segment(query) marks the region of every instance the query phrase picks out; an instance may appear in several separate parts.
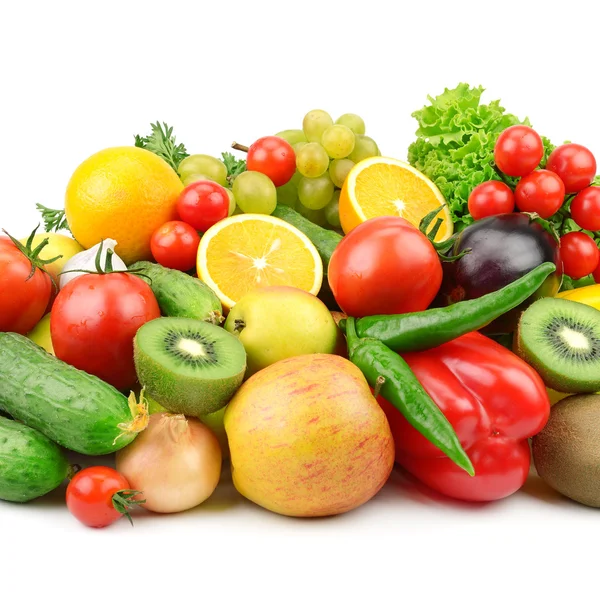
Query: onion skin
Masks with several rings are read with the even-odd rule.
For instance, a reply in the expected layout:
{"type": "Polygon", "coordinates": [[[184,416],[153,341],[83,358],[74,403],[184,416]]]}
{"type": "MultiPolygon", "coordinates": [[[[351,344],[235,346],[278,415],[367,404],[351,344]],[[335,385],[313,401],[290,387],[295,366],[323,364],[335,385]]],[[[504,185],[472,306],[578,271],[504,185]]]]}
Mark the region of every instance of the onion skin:
{"type": "Polygon", "coordinates": [[[222,454],[218,439],[210,429],[195,418],[167,413],[159,413],[151,415],[148,426],[132,443],[116,453],[116,469],[126,477],[133,489],[142,490],[146,501],[142,506],[150,511],[160,513],[174,513],[184,511],[199,505],[212,495],[220,479],[222,460],[222,454]]]}

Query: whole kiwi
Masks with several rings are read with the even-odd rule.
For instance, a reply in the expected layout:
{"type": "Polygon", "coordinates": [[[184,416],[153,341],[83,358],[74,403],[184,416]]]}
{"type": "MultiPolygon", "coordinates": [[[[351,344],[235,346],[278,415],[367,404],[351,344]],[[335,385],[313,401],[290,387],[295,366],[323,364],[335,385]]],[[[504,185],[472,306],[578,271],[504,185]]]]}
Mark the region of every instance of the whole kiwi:
{"type": "Polygon", "coordinates": [[[567,397],[559,401],[552,407],[550,417],[546,427],[532,439],[533,460],[538,473],[545,482],[560,493],[582,504],[593,507],[600,507],[600,396],[593,394],[580,394],[567,397]]]}

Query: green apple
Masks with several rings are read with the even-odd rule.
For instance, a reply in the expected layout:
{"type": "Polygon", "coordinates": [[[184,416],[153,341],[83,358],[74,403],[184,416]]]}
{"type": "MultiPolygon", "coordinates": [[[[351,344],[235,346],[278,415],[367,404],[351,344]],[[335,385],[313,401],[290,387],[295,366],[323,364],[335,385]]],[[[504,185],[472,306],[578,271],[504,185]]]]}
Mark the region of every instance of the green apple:
{"type": "Polygon", "coordinates": [[[224,417],[227,405],[218,411],[204,416],[200,418],[201,422],[211,429],[216,436],[221,447],[222,453],[224,459],[229,457],[229,447],[224,425],[224,417]]]}
{"type": "Polygon", "coordinates": [[[54,353],[50,329],[50,313],[48,312],[26,336],[39,346],[43,348],[49,353],[54,355],[54,353]]]}
{"type": "Polygon", "coordinates": [[[245,348],[247,355],[247,377],[268,366],[289,357],[316,353],[331,354],[335,352],[337,339],[337,327],[333,317],[324,303],[315,296],[302,290],[287,286],[258,287],[240,299],[230,311],[224,326],[226,330],[238,336],[245,348]]]}

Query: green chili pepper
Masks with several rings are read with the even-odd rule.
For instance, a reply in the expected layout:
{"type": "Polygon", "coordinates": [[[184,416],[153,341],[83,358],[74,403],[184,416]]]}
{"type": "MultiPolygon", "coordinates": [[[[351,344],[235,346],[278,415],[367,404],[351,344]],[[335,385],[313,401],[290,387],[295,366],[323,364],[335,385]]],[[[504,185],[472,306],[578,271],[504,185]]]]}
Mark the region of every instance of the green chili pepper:
{"type": "Polygon", "coordinates": [[[419,351],[436,347],[470,332],[478,330],[512,309],[518,306],[533,294],[556,268],[553,263],[547,262],[540,265],[522,277],[499,290],[475,299],[464,301],[442,308],[435,308],[420,312],[395,315],[370,316],[359,319],[356,323],[357,335],[361,338],[365,337],[378,339],[390,348],[398,352],[419,351]]]}
{"type": "Polygon", "coordinates": [[[402,413],[409,423],[427,439],[443,452],[456,464],[472,476],[474,475],[474,469],[453,428],[443,413],[426,392],[404,359],[378,340],[369,338],[357,338],[354,318],[350,317],[347,320],[346,330],[349,358],[362,372],[370,385],[375,389],[377,396],[380,390],[383,397],[402,413]]]}

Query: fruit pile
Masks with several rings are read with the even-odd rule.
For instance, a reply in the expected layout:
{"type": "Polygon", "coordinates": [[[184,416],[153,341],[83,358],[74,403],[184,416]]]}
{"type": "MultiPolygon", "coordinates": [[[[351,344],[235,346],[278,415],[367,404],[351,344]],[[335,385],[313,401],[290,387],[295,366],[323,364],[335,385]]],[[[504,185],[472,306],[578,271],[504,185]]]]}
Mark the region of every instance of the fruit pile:
{"type": "Polygon", "coordinates": [[[307,112],[302,128],[260,138],[248,147],[233,144],[246,158],[189,153],[166,124],[156,123],[148,136],[136,136],[134,146],[104,149],[79,164],[67,185],[64,211],[39,206],[47,230],[20,240],[6,232],[0,239],[0,500],[25,503],[59,488],[66,481],[66,505],[86,526],[103,527],[140,509],[161,513],[181,512],[206,502],[220,483],[223,463],[230,462],[234,486],[245,498],[271,511],[290,516],[328,516],[353,510],[371,499],[388,480],[395,462],[438,493],[466,501],[497,501],[519,491],[529,475],[531,455],[541,477],[558,492],[585,504],[600,507],[600,470],[591,466],[600,449],[594,426],[600,418],[600,286],[589,279],[598,273],[600,214],[595,159],[585,147],[569,143],[557,148],[495,103],[480,106],[481,89],[460,84],[414,114],[420,125],[407,162],[381,155],[359,116],[346,113],[335,122],[322,110],[307,112]],[[106,465],[81,468],[88,456],[105,456],[106,465]]]}

